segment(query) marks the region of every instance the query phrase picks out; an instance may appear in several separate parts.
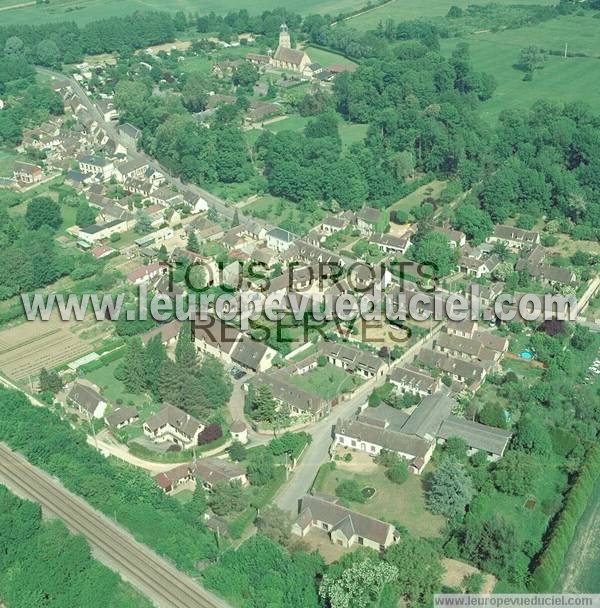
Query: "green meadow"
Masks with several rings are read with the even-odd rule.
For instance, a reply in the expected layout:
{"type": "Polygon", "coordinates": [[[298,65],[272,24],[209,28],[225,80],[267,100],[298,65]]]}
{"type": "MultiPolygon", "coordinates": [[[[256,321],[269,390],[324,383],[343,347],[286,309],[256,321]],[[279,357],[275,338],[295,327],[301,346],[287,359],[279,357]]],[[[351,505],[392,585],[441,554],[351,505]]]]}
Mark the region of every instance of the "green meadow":
{"type": "Polygon", "coordinates": [[[472,60],[476,69],[490,73],[496,78],[498,86],[492,98],[483,105],[483,116],[493,120],[505,108],[526,108],[539,99],[554,100],[562,102],[584,101],[595,105],[600,94],[600,37],[598,33],[600,21],[594,18],[591,12],[582,17],[576,16],[562,17],[534,26],[517,29],[473,34],[464,38],[455,38],[442,40],[442,50],[448,54],[463,40],[469,44],[472,60]],[[524,73],[515,67],[521,50],[531,44],[547,50],[563,51],[566,42],[571,54],[586,53],[589,57],[564,57],[552,55],[548,57],[543,68],[535,72],[533,81],[523,81],[524,73]]]}
{"type": "MultiPolygon", "coordinates": [[[[121,16],[140,11],[160,10],[171,12],[183,11],[187,13],[207,14],[212,11],[222,14],[243,8],[254,14],[280,7],[286,3],[281,0],[255,0],[251,2],[241,2],[237,0],[172,0],[165,2],[158,0],[53,0],[47,5],[33,5],[7,10],[2,10],[0,19],[3,25],[19,24],[23,23],[30,24],[71,20],[80,23],[85,23],[113,16],[121,16]]],[[[354,9],[362,5],[362,0],[305,0],[302,4],[289,7],[290,9],[304,14],[319,13],[336,15],[340,12],[354,9]]],[[[0,9],[26,3],[19,0],[0,0],[0,9]]]]}

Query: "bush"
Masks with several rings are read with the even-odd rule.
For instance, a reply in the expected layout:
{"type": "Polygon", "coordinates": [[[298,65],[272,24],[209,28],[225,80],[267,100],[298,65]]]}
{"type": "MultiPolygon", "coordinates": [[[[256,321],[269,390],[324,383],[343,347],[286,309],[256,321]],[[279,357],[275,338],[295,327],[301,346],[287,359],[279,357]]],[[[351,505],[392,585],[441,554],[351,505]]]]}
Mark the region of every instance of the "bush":
{"type": "Polygon", "coordinates": [[[352,479],[348,480],[344,480],[338,484],[335,490],[336,496],[353,502],[364,503],[366,502],[366,497],[362,494],[360,485],[356,480],[352,479]]]}
{"type": "Polygon", "coordinates": [[[349,452],[344,455],[343,460],[346,462],[351,462],[353,458],[351,453],[349,452]]]}
{"type": "Polygon", "coordinates": [[[405,461],[401,459],[401,461],[394,465],[388,468],[385,473],[386,477],[392,482],[397,484],[401,484],[405,482],[408,478],[409,474],[407,466],[405,461]]]}
{"type": "Polygon", "coordinates": [[[223,436],[222,427],[218,424],[209,424],[198,436],[198,445],[205,445],[211,443],[215,441],[223,436]]]}

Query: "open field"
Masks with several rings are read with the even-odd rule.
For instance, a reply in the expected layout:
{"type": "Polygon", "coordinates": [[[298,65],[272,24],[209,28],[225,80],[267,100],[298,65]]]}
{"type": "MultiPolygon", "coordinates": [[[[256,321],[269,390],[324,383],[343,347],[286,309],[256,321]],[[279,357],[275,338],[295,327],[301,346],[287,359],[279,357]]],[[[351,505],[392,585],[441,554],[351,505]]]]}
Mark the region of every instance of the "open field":
{"type": "Polygon", "coordinates": [[[548,99],[562,102],[585,101],[594,106],[600,93],[600,38],[598,34],[598,20],[593,18],[591,12],[584,17],[569,16],[557,18],[535,26],[496,32],[487,32],[466,37],[442,40],[442,50],[449,55],[459,42],[464,41],[469,44],[473,64],[476,69],[490,73],[497,79],[498,86],[492,98],[483,104],[483,116],[493,120],[505,108],[526,108],[539,99],[548,99]],[[512,66],[518,61],[520,50],[532,44],[548,50],[563,50],[566,42],[570,53],[586,53],[591,57],[564,57],[549,56],[543,68],[535,72],[532,82],[523,81],[524,73],[512,66]]]}
{"type": "MultiPolygon", "coordinates": [[[[31,24],[59,21],[73,20],[79,23],[85,23],[114,16],[121,16],[137,12],[156,10],[172,12],[183,11],[187,13],[207,14],[212,11],[222,14],[245,7],[251,13],[256,14],[282,6],[281,0],[259,0],[242,6],[238,0],[203,0],[199,2],[192,0],[173,0],[167,3],[157,0],[55,0],[48,5],[35,5],[3,11],[2,19],[4,24],[8,25],[24,23],[31,24]]],[[[300,5],[289,8],[304,14],[324,13],[337,14],[341,11],[356,9],[363,5],[362,0],[307,0],[300,5]]],[[[18,0],[9,2],[2,0],[2,7],[23,4],[18,0]]]]}
{"type": "Polygon", "coordinates": [[[38,320],[25,323],[0,332],[0,370],[13,379],[22,380],[31,375],[37,375],[42,367],[51,369],[70,362],[94,350],[90,343],[69,331],[69,324],[55,318],[46,322],[38,320]]]}
{"type": "Polygon", "coordinates": [[[244,213],[262,219],[267,219],[271,223],[300,234],[304,234],[323,219],[325,212],[319,208],[309,215],[304,211],[295,203],[269,195],[265,195],[255,201],[244,207],[244,213]]]}
{"type": "Polygon", "coordinates": [[[17,156],[15,152],[11,150],[0,149],[0,177],[11,177],[15,160],[17,160],[17,156]]]}
{"type": "MultiPolygon", "coordinates": [[[[388,18],[396,21],[445,16],[452,5],[464,8],[475,3],[470,0],[394,0],[390,3],[346,20],[347,25],[360,30],[367,30],[376,28],[379,22],[385,22],[388,18]]],[[[515,4],[515,0],[497,0],[496,4],[505,5],[515,4]]],[[[553,0],[538,0],[535,4],[554,4],[553,0]]]]}
{"type": "MultiPolygon", "coordinates": [[[[335,495],[335,489],[339,482],[348,479],[356,479],[363,486],[373,486],[376,490],[375,495],[365,503],[351,503],[350,508],[376,518],[399,523],[407,528],[414,535],[425,537],[437,537],[444,524],[444,518],[430,513],[425,507],[423,476],[412,475],[401,485],[393,483],[385,477],[384,468],[375,464],[369,456],[349,450],[353,457],[351,462],[338,461],[335,469],[322,478],[315,490],[328,494],[335,495]]],[[[337,449],[339,454],[345,454],[346,450],[337,449]]]]}
{"type": "Polygon", "coordinates": [[[435,198],[438,196],[446,185],[446,181],[434,180],[433,181],[420,187],[410,194],[396,202],[388,208],[391,210],[401,210],[407,212],[420,205],[425,199],[430,197],[435,198]]]}
{"type": "Polygon", "coordinates": [[[600,578],[597,574],[600,570],[600,482],[598,482],[592,495],[588,506],[578,525],[575,536],[567,555],[565,565],[558,584],[558,591],[565,593],[600,593],[600,578]]]}

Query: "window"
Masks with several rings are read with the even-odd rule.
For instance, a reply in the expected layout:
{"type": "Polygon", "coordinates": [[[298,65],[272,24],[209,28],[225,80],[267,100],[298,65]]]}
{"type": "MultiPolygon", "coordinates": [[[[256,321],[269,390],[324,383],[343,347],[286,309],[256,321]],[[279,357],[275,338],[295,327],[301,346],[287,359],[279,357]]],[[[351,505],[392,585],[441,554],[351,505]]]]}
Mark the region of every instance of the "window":
{"type": "Polygon", "coordinates": [[[323,529],[328,530],[329,527],[327,523],[323,522],[322,525],[323,529]]]}
{"type": "Polygon", "coordinates": [[[353,447],[356,447],[356,442],[357,441],[353,440],[352,439],[351,444],[353,447]]]}
{"type": "Polygon", "coordinates": [[[360,545],[364,545],[364,538],[360,536],[358,538],[358,542],[360,545]]]}

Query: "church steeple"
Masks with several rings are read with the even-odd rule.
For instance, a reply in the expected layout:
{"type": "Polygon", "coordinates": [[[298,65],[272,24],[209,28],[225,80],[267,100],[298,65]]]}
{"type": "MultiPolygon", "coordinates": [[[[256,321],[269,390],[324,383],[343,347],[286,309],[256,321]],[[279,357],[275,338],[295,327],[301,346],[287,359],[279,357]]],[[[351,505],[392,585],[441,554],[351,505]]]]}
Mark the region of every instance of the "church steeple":
{"type": "Polygon", "coordinates": [[[284,23],[280,26],[279,43],[279,47],[284,48],[291,48],[291,44],[289,32],[286,24],[284,23]]]}

